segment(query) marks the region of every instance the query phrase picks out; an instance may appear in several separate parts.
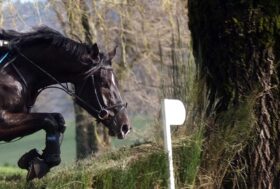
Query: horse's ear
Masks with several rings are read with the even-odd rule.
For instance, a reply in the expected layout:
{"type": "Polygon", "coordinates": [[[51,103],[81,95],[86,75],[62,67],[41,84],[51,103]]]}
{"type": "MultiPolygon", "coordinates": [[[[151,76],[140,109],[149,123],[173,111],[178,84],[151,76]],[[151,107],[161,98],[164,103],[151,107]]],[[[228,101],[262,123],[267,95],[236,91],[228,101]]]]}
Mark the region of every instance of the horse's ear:
{"type": "Polygon", "coordinates": [[[109,60],[112,60],[116,54],[116,52],[117,46],[115,46],[113,50],[108,53],[109,60]]]}
{"type": "Polygon", "coordinates": [[[94,59],[95,58],[97,57],[99,53],[99,49],[96,43],[92,45],[91,46],[91,55],[94,59]]]}

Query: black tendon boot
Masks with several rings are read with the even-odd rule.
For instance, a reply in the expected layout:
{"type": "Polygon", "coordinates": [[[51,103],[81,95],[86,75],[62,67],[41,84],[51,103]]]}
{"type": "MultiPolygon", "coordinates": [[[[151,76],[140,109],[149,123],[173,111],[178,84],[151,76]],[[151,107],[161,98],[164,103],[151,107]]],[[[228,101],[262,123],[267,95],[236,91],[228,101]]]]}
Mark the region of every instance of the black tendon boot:
{"type": "Polygon", "coordinates": [[[60,155],[60,137],[63,135],[59,132],[54,132],[56,133],[47,133],[46,136],[46,146],[44,150],[43,151],[42,158],[50,168],[59,164],[60,164],[61,160],[60,155]]]}

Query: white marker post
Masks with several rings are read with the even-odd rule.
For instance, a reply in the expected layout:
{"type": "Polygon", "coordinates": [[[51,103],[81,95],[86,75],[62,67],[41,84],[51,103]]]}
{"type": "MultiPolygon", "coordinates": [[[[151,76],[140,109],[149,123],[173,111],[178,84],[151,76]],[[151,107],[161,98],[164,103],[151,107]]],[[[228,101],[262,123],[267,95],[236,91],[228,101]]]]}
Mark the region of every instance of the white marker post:
{"type": "Polygon", "coordinates": [[[164,99],[162,102],[162,111],[163,125],[164,133],[165,149],[168,154],[169,166],[169,172],[170,176],[169,181],[169,189],[175,189],[174,170],[173,166],[172,149],[172,144],[170,128],[171,125],[181,125],[184,123],[186,115],[186,111],[184,105],[180,100],[172,99],[164,99]]]}

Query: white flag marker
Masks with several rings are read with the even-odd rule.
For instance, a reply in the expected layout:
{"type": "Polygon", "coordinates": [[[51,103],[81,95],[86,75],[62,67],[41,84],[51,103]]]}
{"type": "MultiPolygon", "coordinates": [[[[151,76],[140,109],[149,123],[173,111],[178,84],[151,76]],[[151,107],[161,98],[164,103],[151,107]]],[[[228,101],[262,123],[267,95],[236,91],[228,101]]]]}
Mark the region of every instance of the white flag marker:
{"type": "Polygon", "coordinates": [[[163,127],[164,133],[165,149],[168,154],[169,166],[169,189],[175,189],[174,170],[173,166],[172,149],[172,144],[170,128],[171,125],[181,125],[184,123],[186,115],[186,111],[184,105],[180,100],[172,99],[164,99],[162,102],[162,109],[163,127]]]}

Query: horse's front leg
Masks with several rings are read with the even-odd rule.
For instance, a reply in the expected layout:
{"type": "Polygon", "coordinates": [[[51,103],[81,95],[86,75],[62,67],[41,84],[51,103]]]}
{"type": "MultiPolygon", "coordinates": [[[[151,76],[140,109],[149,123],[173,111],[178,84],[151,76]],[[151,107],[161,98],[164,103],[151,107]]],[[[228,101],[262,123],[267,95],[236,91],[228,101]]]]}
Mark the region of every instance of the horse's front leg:
{"type": "Polygon", "coordinates": [[[33,133],[38,131],[42,129],[46,131],[46,146],[41,155],[34,149],[23,155],[19,160],[18,164],[21,168],[29,170],[28,171],[27,179],[30,180],[34,178],[41,178],[48,172],[50,168],[59,164],[60,162],[60,145],[59,143],[61,134],[64,132],[65,128],[64,124],[65,124],[64,120],[61,114],[53,113],[29,113],[31,114],[23,113],[10,113],[2,111],[0,119],[0,140],[9,141],[13,139],[18,137],[22,137],[33,133]]]}
{"type": "Polygon", "coordinates": [[[10,141],[16,138],[21,137],[32,134],[42,129],[46,131],[46,133],[55,133],[56,131],[63,130],[65,129],[64,125],[65,123],[63,118],[61,114],[55,113],[12,113],[4,111],[0,111],[0,141],[10,141]]]}

